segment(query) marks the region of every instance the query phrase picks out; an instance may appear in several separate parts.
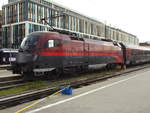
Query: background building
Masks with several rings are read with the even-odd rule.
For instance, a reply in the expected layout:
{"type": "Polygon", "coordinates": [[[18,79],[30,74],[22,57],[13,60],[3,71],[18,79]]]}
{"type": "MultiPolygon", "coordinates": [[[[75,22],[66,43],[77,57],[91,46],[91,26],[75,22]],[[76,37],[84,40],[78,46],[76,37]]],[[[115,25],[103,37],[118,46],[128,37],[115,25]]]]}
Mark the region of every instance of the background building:
{"type": "Polygon", "coordinates": [[[0,49],[2,46],[2,11],[0,9],[0,49]]]}
{"type": "Polygon", "coordinates": [[[142,42],[144,43],[139,43],[140,46],[144,46],[145,47],[150,48],[150,42],[142,42]]]}
{"type": "Polygon", "coordinates": [[[110,39],[125,43],[125,44],[138,45],[139,43],[139,39],[134,35],[126,32],[120,29],[114,28],[106,25],[106,30],[104,31],[106,31],[105,35],[106,33],[105,37],[106,39],[110,39]]]}
{"type": "Polygon", "coordinates": [[[46,18],[49,23],[55,28],[57,29],[61,29],[72,32],[78,33],[80,37],[95,38],[106,38],[119,41],[127,44],[131,44],[138,45],[138,38],[135,36],[131,34],[115,28],[105,25],[105,24],[81,14],[57,4],[52,2],[49,1],[51,0],[8,0],[8,4],[7,4],[2,7],[3,17],[3,27],[2,25],[3,33],[3,38],[2,42],[4,47],[17,47],[21,44],[22,39],[30,33],[36,31],[48,31],[50,28],[47,24],[41,21],[42,18],[46,18]],[[54,18],[58,15],[62,15],[62,14],[66,16],[60,16],[56,18],[54,18]]]}

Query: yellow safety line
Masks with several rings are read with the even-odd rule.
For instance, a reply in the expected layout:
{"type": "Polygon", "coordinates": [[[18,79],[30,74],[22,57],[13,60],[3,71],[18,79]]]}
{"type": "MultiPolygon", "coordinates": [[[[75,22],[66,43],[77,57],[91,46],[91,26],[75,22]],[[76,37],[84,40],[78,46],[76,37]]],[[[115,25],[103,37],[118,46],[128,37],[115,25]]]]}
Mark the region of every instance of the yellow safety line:
{"type": "Polygon", "coordinates": [[[49,96],[37,101],[30,105],[19,110],[14,113],[19,113],[28,109],[38,104],[43,101],[47,98],[52,97],[50,96],[56,95],[62,91],[64,89],[60,90],[49,96]]]}
{"type": "Polygon", "coordinates": [[[19,110],[14,113],[19,113],[28,109],[36,105],[37,104],[38,104],[42,101],[37,101],[32,104],[19,110]]]}

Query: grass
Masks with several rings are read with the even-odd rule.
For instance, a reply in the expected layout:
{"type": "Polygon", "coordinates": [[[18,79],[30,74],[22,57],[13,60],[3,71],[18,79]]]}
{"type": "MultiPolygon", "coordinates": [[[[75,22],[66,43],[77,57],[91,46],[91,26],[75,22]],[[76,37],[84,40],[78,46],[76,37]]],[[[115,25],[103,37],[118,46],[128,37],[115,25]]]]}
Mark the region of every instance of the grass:
{"type": "Polygon", "coordinates": [[[12,88],[7,89],[5,90],[1,90],[0,92],[0,96],[5,96],[14,94],[18,94],[29,90],[38,89],[41,87],[43,87],[47,85],[47,82],[45,81],[36,81],[32,82],[29,82],[24,84],[24,85],[12,88]]]}
{"type": "Polygon", "coordinates": [[[109,70],[105,70],[101,72],[97,72],[88,74],[80,74],[80,76],[72,77],[62,80],[54,81],[53,82],[47,81],[41,81],[43,80],[30,82],[24,84],[24,85],[8,89],[4,90],[1,90],[0,92],[0,96],[7,96],[17,94],[19,94],[27,91],[36,90],[34,89],[38,90],[43,88],[44,87],[52,85],[58,85],[63,83],[67,83],[75,81],[86,78],[90,78],[104,76],[107,74],[110,74],[114,72],[118,72],[120,70],[111,70],[107,71],[109,70]]]}

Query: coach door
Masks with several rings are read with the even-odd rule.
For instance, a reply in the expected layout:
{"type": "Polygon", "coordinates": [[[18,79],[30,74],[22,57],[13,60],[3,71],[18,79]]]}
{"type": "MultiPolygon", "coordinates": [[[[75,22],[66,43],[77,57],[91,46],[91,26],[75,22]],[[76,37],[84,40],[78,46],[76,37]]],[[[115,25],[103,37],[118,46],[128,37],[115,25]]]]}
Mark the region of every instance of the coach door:
{"type": "Polygon", "coordinates": [[[84,50],[85,62],[87,64],[89,64],[89,44],[84,42],[84,50]]]}

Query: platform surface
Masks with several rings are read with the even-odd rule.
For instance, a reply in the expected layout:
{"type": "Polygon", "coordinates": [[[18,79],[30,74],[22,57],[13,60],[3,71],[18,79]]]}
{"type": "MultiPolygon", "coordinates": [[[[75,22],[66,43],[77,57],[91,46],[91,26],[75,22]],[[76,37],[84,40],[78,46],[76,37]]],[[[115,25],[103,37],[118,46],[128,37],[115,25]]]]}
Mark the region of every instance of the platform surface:
{"type": "Polygon", "coordinates": [[[18,74],[12,74],[12,71],[10,70],[3,69],[1,70],[0,71],[0,78],[8,77],[19,76],[18,74]]]}
{"type": "MultiPolygon", "coordinates": [[[[126,74],[126,76],[121,76],[109,79],[105,81],[102,81],[98,83],[87,86],[77,89],[73,90],[73,95],[69,96],[61,95],[61,94],[54,96],[51,97],[37,105],[21,113],[73,113],[150,113],[150,68],[149,68],[138,71],[130,73],[131,74],[126,74]]],[[[20,105],[0,111],[0,113],[13,113],[37,101],[32,101],[34,102],[31,102],[20,105]]]]}

